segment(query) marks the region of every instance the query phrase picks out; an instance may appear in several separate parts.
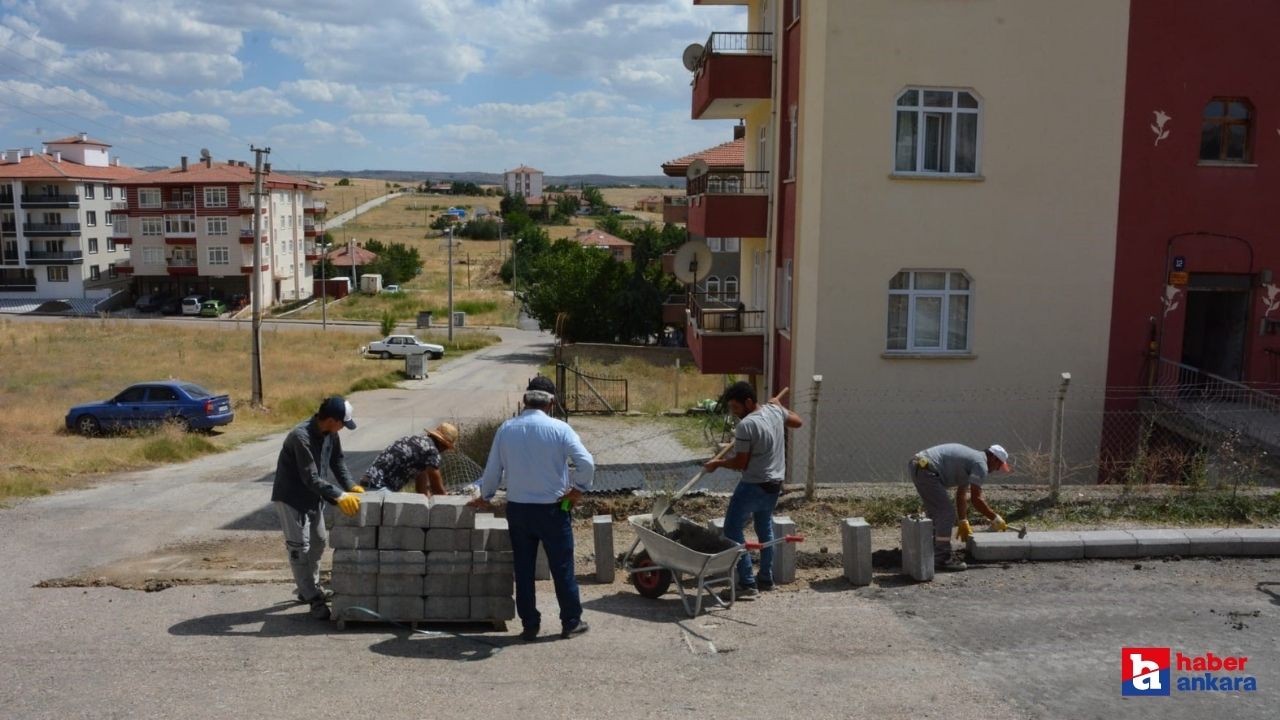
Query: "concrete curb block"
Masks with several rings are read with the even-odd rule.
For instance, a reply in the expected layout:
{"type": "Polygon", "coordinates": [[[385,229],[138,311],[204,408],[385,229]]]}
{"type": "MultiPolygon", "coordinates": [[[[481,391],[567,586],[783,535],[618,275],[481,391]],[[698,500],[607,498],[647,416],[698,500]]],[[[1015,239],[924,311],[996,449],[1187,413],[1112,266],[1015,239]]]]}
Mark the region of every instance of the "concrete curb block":
{"type": "Polygon", "coordinates": [[[1280,528],[1247,528],[1197,529],[1151,529],[1084,531],[1062,531],[1030,533],[1022,540],[1013,533],[978,533],[968,541],[969,556],[976,562],[1000,562],[1021,560],[1124,559],[1177,556],[1186,557],[1221,556],[1280,557],[1280,528]]]}
{"type": "Polygon", "coordinates": [[[1060,560],[1083,559],[1085,555],[1085,544],[1079,532],[1053,532],[1037,533],[1035,541],[1029,543],[1027,559],[1032,560],[1060,560]]]}
{"type": "Polygon", "coordinates": [[[842,557],[844,576],[855,586],[861,587],[870,585],[873,577],[871,538],[871,528],[863,517],[845,518],[841,525],[842,557]]]}

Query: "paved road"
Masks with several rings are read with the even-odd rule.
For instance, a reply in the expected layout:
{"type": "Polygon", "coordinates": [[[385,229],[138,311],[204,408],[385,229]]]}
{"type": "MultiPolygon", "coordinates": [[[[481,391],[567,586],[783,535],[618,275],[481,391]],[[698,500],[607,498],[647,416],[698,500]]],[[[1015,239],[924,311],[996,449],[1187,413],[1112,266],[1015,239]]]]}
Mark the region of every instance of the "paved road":
{"type": "Polygon", "coordinates": [[[336,230],[360,215],[372,210],[401,195],[397,193],[392,193],[375,198],[364,203],[350,210],[327,219],[323,222],[326,230],[336,230]]]}

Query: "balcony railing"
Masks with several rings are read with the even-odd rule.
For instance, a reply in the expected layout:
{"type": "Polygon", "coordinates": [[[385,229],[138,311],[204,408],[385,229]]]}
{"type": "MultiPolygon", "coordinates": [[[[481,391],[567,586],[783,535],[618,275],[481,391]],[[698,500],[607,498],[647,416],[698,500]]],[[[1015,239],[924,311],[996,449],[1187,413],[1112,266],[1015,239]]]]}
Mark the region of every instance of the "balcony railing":
{"type": "Polygon", "coordinates": [[[314,212],[326,212],[327,208],[327,204],[326,201],[318,200],[314,200],[309,203],[304,205],[304,210],[308,210],[314,212]]]}
{"type": "Polygon", "coordinates": [[[45,223],[24,223],[24,233],[63,234],[79,234],[81,227],[81,223],[57,223],[53,224],[45,223]]]}
{"type": "Polygon", "coordinates": [[[29,195],[23,194],[21,203],[25,206],[77,206],[79,203],[79,197],[74,194],[55,194],[49,195],[45,194],[29,195]]]}
{"type": "Polygon", "coordinates": [[[747,172],[710,172],[688,181],[688,196],[708,194],[751,194],[766,193],[769,189],[769,171],[749,171],[747,172]]]}
{"type": "Polygon", "coordinates": [[[664,204],[672,206],[687,206],[688,202],[688,197],[679,195],[664,195],[663,200],[664,204]]]}
{"type": "Polygon", "coordinates": [[[26,258],[28,262],[75,262],[83,260],[83,251],[35,251],[33,250],[26,253],[26,258]]]}
{"type": "Polygon", "coordinates": [[[197,267],[197,261],[195,258],[178,257],[171,257],[166,259],[166,263],[168,267],[197,267]]]}
{"type": "Polygon", "coordinates": [[[125,200],[121,200],[119,201],[113,201],[111,204],[111,209],[114,211],[123,211],[128,209],[128,202],[125,200]]]}
{"type": "Polygon", "coordinates": [[[194,209],[195,205],[194,200],[179,200],[175,201],[165,201],[162,207],[166,210],[194,209]]]}
{"type": "Polygon", "coordinates": [[[764,310],[754,311],[745,310],[741,303],[722,300],[725,295],[721,293],[690,293],[687,307],[697,328],[704,332],[741,333],[763,333],[765,326],[765,314],[764,310]]]}
{"type": "Polygon", "coordinates": [[[704,51],[698,63],[699,68],[703,66],[711,54],[765,55],[771,55],[773,51],[773,33],[755,32],[712,32],[704,46],[704,51]]]}
{"type": "Polygon", "coordinates": [[[10,206],[14,204],[14,195],[7,193],[5,194],[0,194],[0,206],[10,206]]]}
{"type": "Polygon", "coordinates": [[[0,292],[12,292],[35,291],[37,287],[34,280],[0,279],[0,292]]]}
{"type": "Polygon", "coordinates": [[[16,233],[16,222],[5,222],[0,224],[0,232],[7,233],[11,234],[16,233]]]}
{"type": "Polygon", "coordinates": [[[242,238],[246,238],[251,239],[255,237],[255,234],[253,228],[241,228],[238,235],[242,238]]]}
{"type": "Polygon", "coordinates": [[[112,237],[129,237],[130,233],[128,225],[126,224],[117,225],[113,224],[112,227],[112,237]]]}

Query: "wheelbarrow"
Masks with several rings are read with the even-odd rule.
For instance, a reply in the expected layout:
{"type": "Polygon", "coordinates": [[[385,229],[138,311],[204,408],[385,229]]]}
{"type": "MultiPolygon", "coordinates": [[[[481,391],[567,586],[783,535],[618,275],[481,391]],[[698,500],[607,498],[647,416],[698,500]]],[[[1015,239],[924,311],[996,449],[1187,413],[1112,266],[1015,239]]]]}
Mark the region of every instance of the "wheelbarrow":
{"type": "Polygon", "coordinates": [[[717,606],[728,610],[736,600],[735,574],[738,561],[745,553],[786,542],[803,542],[803,537],[790,534],[767,543],[751,542],[740,544],[682,517],[677,519],[675,531],[669,535],[660,533],[652,513],[627,518],[637,536],[623,561],[624,570],[630,575],[630,580],[642,596],[655,599],[665,594],[674,582],[688,617],[697,617],[701,612],[704,600],[708,595],[717,606]],[[730,590],[727,602],[713,590],[726,584],[730,590]]]}

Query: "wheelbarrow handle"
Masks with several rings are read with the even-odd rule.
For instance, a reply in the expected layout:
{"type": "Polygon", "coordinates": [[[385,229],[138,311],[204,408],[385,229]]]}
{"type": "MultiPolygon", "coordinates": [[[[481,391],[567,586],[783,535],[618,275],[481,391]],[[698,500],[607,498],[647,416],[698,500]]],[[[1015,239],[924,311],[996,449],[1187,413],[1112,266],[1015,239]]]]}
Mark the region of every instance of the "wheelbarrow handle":
{"type": "Polygon", "coordinates": [[[783,543],[796,543],[805,542],[805,537],[798,535],[787,535],[767,543],[753,542],[747,542],[743,544],[744,548],[748,550],[759,550],[764,548],[783,543]]]}

